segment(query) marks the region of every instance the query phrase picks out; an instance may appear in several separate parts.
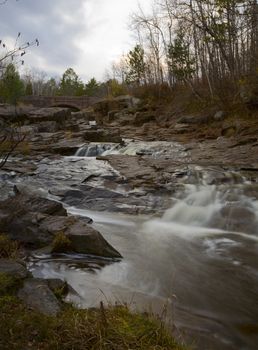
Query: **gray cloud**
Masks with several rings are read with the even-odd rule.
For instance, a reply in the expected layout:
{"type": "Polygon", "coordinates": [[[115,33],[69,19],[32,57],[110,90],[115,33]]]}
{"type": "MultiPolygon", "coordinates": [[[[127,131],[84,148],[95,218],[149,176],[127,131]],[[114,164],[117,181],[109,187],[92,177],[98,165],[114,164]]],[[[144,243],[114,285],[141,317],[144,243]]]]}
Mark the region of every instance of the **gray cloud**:
{"type": "MultiPolygon", "coordinates": [[[[88,79],[93,76],[101,79],[106,68],[110,65],[111,61],[128,49],[132,42],[127,31],[127,23],[129,12],[137,8],[137,0],[22,0],[9,0],[5,5],[0,6],[0,39],[4,39],[15,38],[18,32],[22,33],[22,40],[26,41],[38,38],[40,42],[40,47],[30,49],[25,61],[27,65],[45,71],[50,75],[59,75],[68,67],[72,67],[84,78],[88,79]]],[[[141,0],[146,3],[150,0],[141,0]]]]}

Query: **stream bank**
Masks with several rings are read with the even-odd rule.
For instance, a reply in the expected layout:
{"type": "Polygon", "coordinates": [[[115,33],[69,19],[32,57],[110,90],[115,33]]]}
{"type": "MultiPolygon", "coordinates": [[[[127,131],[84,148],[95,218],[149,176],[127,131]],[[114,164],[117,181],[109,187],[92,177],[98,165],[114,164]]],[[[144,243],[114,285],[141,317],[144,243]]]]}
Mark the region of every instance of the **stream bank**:
{"type": "MultiPolygon", "coordinates": [[[[69,215],[82,218],[89,217],[93,219],[92,227],[103,234],[104,238],[122,254],[123,258],[120,262],[108,261],[99,257],[76,254],[52,255],[36,251],[32,253],[28,261],[29,270],[37,277],[66,279],[81,297],[75,301],[79,306],[90,307],[98,306],[100,300],[128,302],[132,308],[147,309],[151,307],[159,313],[166,304],[168,314],[180,335],[191,343],[194,339],[197,349],[256,349],[258,332],[256,300],[258,291],[257,274],[258,191],[257,178],[258,170],[256,141],[244,142],[244,137],[227,136],[206,140],[185,138],[185,143],[177,139],[162,141],[147,141],[143,139],[125,139],[124,128],[120,127],[122,142],[113,142],[113,135],[117,136],[117,124],[106,126],[86,126],[87,132],[79,131],[67,134],[62,130],[51,134],[36,133],[30,142],[32,151],[29,155],[17,156],[10,159],[1,173],[2,194],[8,196],[14,184],[21,191],[63,203],[69,215]],[[88,134],[89,140],[79,138],[78,132],[82,135],[88,134]]],[[[140,126],[129,126],[132,134],[140,126]]]]}

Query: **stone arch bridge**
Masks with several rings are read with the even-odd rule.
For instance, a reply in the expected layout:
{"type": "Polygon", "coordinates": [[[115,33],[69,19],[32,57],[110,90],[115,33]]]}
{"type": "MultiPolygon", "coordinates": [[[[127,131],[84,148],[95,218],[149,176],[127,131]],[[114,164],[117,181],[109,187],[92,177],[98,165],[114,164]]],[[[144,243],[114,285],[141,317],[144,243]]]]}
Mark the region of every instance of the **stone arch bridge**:
{"type": "Polygon", "coordinates": [[[78,111],[87,108],[96,102],[100,100],[101,99],[96,97],[82,96],[26,96],[21,99],[21,102],[25,104],[26,105],[31,105],[35,107],[43,108],[50,107],[64,107],[71,108],[78,111]]]}

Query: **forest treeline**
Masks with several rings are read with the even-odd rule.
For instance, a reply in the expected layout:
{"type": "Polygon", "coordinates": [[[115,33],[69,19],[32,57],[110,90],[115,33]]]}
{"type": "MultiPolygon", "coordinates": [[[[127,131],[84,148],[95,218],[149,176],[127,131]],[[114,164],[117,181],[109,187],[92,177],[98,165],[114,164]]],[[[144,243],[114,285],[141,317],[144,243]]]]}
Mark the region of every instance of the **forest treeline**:
{"type": "MultiPolygon", "coordinates": [[[[72,68],[68,68],[60,78],[48,78],[42,73],[29,73],[22,76],[23,94],[30,95],[94,95],[103,96],[107,95],[116,96],[120,94],[132,93],[140,88],[150,91],[149,87],[155,87],[157,95],[163,87],[167,95],[179,87],[188,88],[197,99],[203,100],[231,102],[238,101],[253,103],[258,102],[258,5],[256,0],[154,0],[152,12],[145,12],[140,6],[137,12],[131,15],[130,26],[137,39],[134,47],[112,64],[111,70],[105,82],[98,82],[94,77],[85,84],[72,68]]],[[[7,74],[14,73],[13,62],[9,62],[9,69],[2,70],[0,86],[2,96],[6,96],[6,81],[10,81],[7,74]]],[[[21,85],[17,84],[21,94],[21,85]]]]}
{"type": "Polygon", "coordinates": [[[155,0],[152,13],[145,13],[140,7],[138,12],[132,15],[131,26],[138,38],[138,43],[129,55],[129,60],[135,66],[133,70],[128,69],[128,56],[124,56],[113,67],[118,77],[125,82],[134,80],[140,84],[167,84],[172,88],[181,84],[189,86],[197,96],[201,97],[203,93],[212,99],[228,97],[233,98],[241,95],[242,99],[257,93],[256,88],[258,81],[258,8],[256,0],[239,1],[238,0],[155,0]]]}

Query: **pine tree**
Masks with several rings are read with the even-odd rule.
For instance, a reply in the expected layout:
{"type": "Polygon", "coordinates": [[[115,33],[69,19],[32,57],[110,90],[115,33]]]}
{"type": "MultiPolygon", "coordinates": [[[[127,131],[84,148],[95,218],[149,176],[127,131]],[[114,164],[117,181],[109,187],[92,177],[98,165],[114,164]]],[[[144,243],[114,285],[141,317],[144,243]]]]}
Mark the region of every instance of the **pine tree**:
{"type": "Polygon", "coordinates": [[[13,105],[16,106],[19,99],[22,96],[24,92],[24,86],[19,74],[15,67],[13,63],[9,64],[8,64],[4,72],[1,80],[0,85],[1,96],[3,97],[4,101],[13,105]]]}
{"type": "Polygon", "coordinates": [[[129,83],[135,83],[139,86],[145,79],[145,75],[146,65],[144,61],[144,52],[143,48],[139,45],[136,45],[133,50],[130,51],[127,56],[128,70],[128,72],[126,76],[126,82],[129,83]]]}

